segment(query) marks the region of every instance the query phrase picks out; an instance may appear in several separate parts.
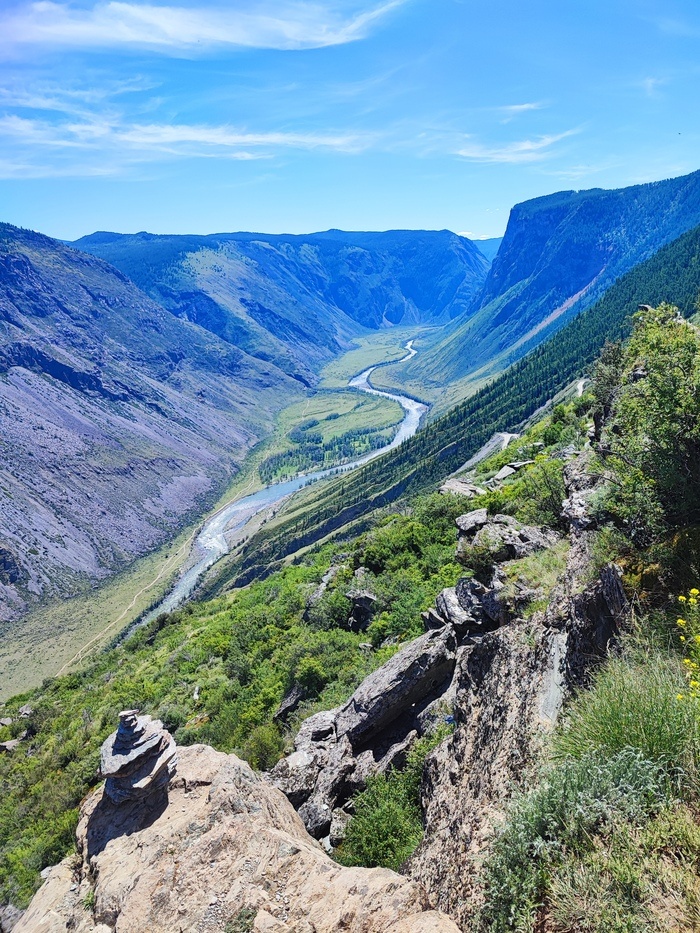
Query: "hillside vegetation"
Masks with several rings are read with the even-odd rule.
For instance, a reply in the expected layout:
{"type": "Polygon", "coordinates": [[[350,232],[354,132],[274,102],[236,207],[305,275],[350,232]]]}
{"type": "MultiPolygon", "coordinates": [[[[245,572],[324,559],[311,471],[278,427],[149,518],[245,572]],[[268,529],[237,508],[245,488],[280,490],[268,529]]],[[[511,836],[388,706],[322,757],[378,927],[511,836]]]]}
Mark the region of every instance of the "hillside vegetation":
{"type": "Polygon", "coordinates": [[[563,191],[516,205],[511,212],[506,232],[481,294],[469,310],[432,339],[433,346],[424,341],[423,351],[411,366],[394,367],[381,374],[380,383],[401,386],[437,402],[437,409],[442,412],[543,341],[581,311],[591,306],[619,277],[700,222],[700,171],[690,175],[616,190],[563,191]]]}
{"type": "Polygon", "coordinates": [[[405,495],[424,490],[460,467],[497,431],[512,431],[575,379],[587,372],[606,340],[615,341],[629,334],[631,319],[639,304],[672,301],[686,318],[694,314],[700,289],[700,228],[693,229],[623,276],[597,303],[483,389],[445,415],[432,422],[396,450],[350,475],[326,484],[293,501],[274,527],[267,528],[249,540],[233,568],[211,585],[210,594],[238,579],[247,580],[267,571],[276,561],[405,495]]]}

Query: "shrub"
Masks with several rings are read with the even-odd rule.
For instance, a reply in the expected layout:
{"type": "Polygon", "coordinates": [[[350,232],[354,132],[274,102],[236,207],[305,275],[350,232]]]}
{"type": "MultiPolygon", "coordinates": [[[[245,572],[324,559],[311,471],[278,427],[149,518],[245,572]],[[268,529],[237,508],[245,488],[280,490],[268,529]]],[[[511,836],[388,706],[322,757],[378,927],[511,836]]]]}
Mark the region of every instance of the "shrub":
{"type": "Polygon", "coordinates": [[[483,869],[486,902],[477,920],[477,928],[490,933],[531,930],[546,891],[551,872],[569,855],[578,858],[594,849],[594,836],[609,834],[621,821],[639,825],[668,801],[664,774],[656,763],[646,760],[637,750],[626,748],[611,757],[590,753],[581,758],[561,761],[546,774],[533,791],[516,798],[505,826],[493,843],[483,869]]]}
{"type": "Polygon", "coordinates": [[[243,757],[255,768],[259,770],[268,770],[273,767],[282,756],[284,749],[284,743],[281,735],[276,725],[272,723],[267,723],[253,729],[249,738],[243,747],[243,757]]]}
{"type": "Polygon", "coordinates": [[[641,663],[623,658],[613,659],[597,674],[593,689],[581,693],[574,702],[565,720],[564,727],[555,740],[555,754],[581,759],[592,752],[614,755],[629,747],[636,749],[645,759],[654,762],[680,792],[693,797],[697,792],[700,761],[700,708],[695,700],[681,699],[686,687],[685,680],[676,659],[654,654],[641,663]]]}

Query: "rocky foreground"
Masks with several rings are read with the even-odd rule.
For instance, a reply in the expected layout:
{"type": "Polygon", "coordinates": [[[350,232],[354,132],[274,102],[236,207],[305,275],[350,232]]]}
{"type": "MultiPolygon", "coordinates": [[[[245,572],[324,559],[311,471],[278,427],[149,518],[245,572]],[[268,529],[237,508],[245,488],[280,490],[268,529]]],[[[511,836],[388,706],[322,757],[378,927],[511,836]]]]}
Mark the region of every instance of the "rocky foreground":
{"type": "MultiPolygon", "coordinates": [[[[102,786],[84,802],[77,834],[78,853],[53,868],[13,933],[167,933],[206,933],[231,929],[261,933],[326,933],[339,930],[362,933],[457,933],[458,928],[446,915],[430,909],[423,886],[384,869],[343,868],[331,860],[308,834],[287,798],[236,757],[199,745],[177,749],[177,773],[167,790],[157,788],[145,798],[137,787],[134,796],[124,801],[125,780],[120,781],[121,803],[116,805],[102,786]]],[[[136,769],[133,756],[127,766],[141,783],[150,760],[157,774],[162,755],[150,744],[136,769]]]]}

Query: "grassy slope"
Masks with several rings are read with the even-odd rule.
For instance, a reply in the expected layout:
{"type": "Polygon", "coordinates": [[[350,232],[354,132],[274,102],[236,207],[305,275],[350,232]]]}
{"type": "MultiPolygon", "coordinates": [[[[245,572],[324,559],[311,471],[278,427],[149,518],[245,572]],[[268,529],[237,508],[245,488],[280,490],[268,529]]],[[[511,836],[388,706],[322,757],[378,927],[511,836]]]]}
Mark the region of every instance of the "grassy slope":
{"type": "Polygon", "coordinates": [[[349,476],[327,482],[305,492],[277,515],[276,523],[252,538],[237,563],[241,580],[249,579],[289,554],[342,528],[346,524],[407,494],[424,489],[459,467],[497,431],[512,430],[590,366],[606,340],[617,340],[629,333],[631,317],[640,303],[657,304],[665,300],[676,304],[687,317],[693,313],[700,290],[700,228],[695,228],[619,279],[601,300],[471,398],[427,426],[399,448],[349,476]]]}

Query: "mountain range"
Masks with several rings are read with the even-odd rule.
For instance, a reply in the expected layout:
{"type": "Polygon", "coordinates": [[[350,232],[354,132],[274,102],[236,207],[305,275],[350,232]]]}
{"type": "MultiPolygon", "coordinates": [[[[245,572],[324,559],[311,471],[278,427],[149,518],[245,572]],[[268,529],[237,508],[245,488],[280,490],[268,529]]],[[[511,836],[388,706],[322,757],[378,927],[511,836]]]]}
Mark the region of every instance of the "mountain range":
{"type": "Polygon", "coordinates": [[[0,484],[3,521],[0,533],[0,621],[18,617],[39,600],[76,593],[155,548],[208,508],[222,492],[250,447],[272,431],[275,413],[298,398],[317,380],[320,367],[350,346],[351,338],[388,323],[434,323],[450,318],[483,283],[489,263],[468,240],[449,233],[342,234],[334,231],[308,239],[238,235],[209,238],[95,235],[80,243],[108,256],[122,271],[98,257],[38,234],[3,224],[0,228],[0,484]]]}
{"type": "Polygon", "coordinates": [[[513,206],[503,240],[481,291],[467,311],[435,335],[422,341],[423,350],[410,367],[389,367],[379,377],[381,384],[406,387],[437,402],[434,412],[442,412],[529,351],[586,308],[591,306],[621,275],[700,222],[700,171],[686,176],[615,190],[564,191],[513,206]]]}

